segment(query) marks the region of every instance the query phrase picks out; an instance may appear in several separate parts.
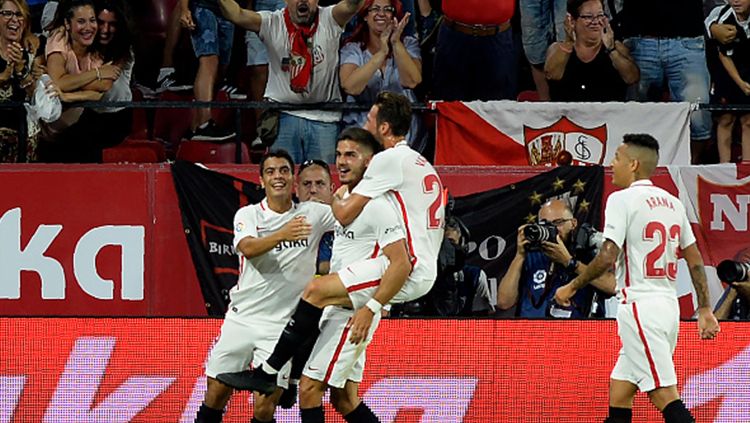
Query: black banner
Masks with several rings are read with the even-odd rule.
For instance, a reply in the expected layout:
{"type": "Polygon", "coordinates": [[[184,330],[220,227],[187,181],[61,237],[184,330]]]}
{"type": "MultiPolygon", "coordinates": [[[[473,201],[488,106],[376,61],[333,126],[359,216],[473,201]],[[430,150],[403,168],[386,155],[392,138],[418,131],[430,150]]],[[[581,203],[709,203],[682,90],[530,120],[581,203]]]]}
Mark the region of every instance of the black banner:
{"type": "Polygon", "coordinates": [[[604,180],[604,169],[599,166],[585,167],[567,166],[557,168],[514,184],[493,190],[456,198],[453,214],[461,219],[471,233],[467,262],[482,267],[489,278],[497,278],[498,283],[507,270],[516,252],[517,228],[523,224],[536,222],[539,209],[546,201],[557,198],[567,200],[571,206],[580,226],[585,221],[600,229],[604,180]]]}
{"type": "Polygon", "coordinates": [[[239,261],[233,246],[233,219],[237,210],[244,205],[260,202],[265,195],[264,191],[259,185],[221,173],[215,172],[185,161],[178,161],[171,166],[173,179],[178,196],[184,230],[209,315],[219,317],[224,316],[229,300],[228,292],[237,282],[239,274],[239,261]]]}

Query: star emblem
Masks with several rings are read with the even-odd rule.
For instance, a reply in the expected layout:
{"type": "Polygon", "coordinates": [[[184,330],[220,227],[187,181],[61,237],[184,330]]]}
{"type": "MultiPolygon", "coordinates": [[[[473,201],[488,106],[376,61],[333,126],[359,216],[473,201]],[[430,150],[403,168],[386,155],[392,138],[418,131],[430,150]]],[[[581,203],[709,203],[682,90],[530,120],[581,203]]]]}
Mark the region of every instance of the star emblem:
{"type": "Polygon", "coordinates": [[[528,214],[530,215],[528,215],[524,218],[526,223],[528,224],[535,223],[537,216],[531,213],[528,214]]]}
{"type": "Polygon", "coordinates": [[[542,200],[542,195],[535,191],[529,196],[529,200],[530,200],[532,205],[537,205],[541,204],[542,200]]]}
{"type": "Polygon", "coordinates": [[[582,193],[584,190],[586,183],[578,179],[573,185],[573,191],[575,194],[582,193]]]}
{"type": "Polygon", "coordinates": [[[582,213],[587,213],[591,204],[592,203],[590,203],[584,199],[580,202],[578,207],[578,211],[582,213]]]}
{"type": "Polygon", "coordinates": [[[558,191],[563,189],[564,187],[564,180],[563,180],[558,177],[557,177],[553,184],[552,184],[554,191],[558,191]]]}

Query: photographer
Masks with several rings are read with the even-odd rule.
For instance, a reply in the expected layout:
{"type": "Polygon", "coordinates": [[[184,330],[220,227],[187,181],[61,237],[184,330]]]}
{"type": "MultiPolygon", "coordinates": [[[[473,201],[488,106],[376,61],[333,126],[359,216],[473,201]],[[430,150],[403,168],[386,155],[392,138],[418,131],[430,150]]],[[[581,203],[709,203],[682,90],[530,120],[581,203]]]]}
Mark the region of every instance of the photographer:
{"type": "Polygon", "coordinates": [[[750,262],[744,262],[738,261],[726,260],[721,262],[717,268],[717,273],[720,280],[729,284],[724,294],[717,304],[715,314],[717,319],[738,320],[750,320],[750,262]]]}
{"type": "MultiPolygon", "coordinates": [[[[585,249],[575,248],[576,244],[581,245],[581,241],[573,242],[578,224],[569,206],[563,200],[551,200],[540,208],[538,216],[540,225],[523,225],[518,229],[517,248],[516,254],[498,288],[498,307],[506,311],[517,304],[516,316],[530,318],[551,317],[568,317],[581,318],[593,316],[604,317],[604,310],[600,301],[594,306],[595,293],[599,299],[614,295],[616,288],[614,276],[610,271],[592,282],[592,286],[578,292],[574,298],[570,309],[552,308],[555,290],[568,282],[586,269],[586,263],[595,255],[593,250],[583,256],[585,249]],[[538,231],[547,232],[556,242],[546,241],[544,236],[538,231]],[[534,238],[542,238],[541,242],[531,242],[526,235],[534,235],[534,238]]],[[[586,248],[591,242],[583,242],[586,248]]]]}

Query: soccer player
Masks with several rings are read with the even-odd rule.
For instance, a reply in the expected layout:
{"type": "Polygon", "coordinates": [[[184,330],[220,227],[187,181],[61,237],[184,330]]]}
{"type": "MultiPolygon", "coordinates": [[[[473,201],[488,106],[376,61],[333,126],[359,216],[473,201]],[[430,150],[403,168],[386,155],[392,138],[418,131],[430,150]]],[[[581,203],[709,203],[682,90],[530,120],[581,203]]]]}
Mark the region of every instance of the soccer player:
{"type": "Polygon", "coordinates": [[[555,299],[559,304],[568,305],[575,292],[616,264],[619,297],[622,301],[617,314],[618,330],[622,346],[610,380],[609,416],[605,423],[631,422],[633,399],[638,389],[648,393],[649,399],[662,413],[667,423],[695,422],[692,416],[680,399],[672,356],[676,345],[679,327],[679,306],[676,294],[677,263],[679,250],[689,266],[690,275],[697,294],[699,335],[703,339],[714,339],[720,331],[719,325],[710,307],[703,262],[683,205],[678,198],[655,186],[649,179],[658,163],[658,143],[650,134],[625,135],[612,160],[613,184],[624,189],[609,195],[605,211],[604,242],[600,252],[581,275],[556,291],[555,299]]]}
{"type": "MultiPolygon", "coordinates": [[[[347,324],[354,312],[350,309],[335,306],[326,308],[321,319],[320,334],[305,368],[300,385],[300,408],[303,423],[316,423],[324,421],[322,398],[327,387],[331,387],[331,403],[347,422],[378,422],[377,418],[358,396],[358,387],[364,373],[365,351],[380,320],[380,314],[374,315],[372,324],[363,343],[355,344],[348,342],[349,329],[347,324]]],[[[373,264],[369,259],[378,249],[391,262],[409,263],[409,259],[405,245],[405,236],[397,210],[390,198],[391,194],[385,194],[368,203],[358,218],[348,226],[336,225],[331,269],[342,276],[356,279],[346,284],[351,287],[365,286],[371,281],[380,279],[382,266],[373,264]]],[[[337,143],[336,164],[342,184],[352,191],[361,180],[367,166],[374,154],[383,149],[370,133],[360,128],[348,128],[342,132],[337,143]]],[[[364,291],[353,289],[349,296],[361,296],[361,304],[369,300],[364,291]]]]}
{"type": "MultiPolygon", "coordinates": [[[[221,422],[224,408],[232,393],[232,388],[216,380],[218,374],[246,369],[251,362],[257,366],[269,355],[301,295],[307,281],[314,276],[318,245],[323,233],[333,230],[334,221],[330,207],[316,202],[294,203],[292,199],[294,176],[294,163],[288,153],[282,150],[269,152],[260,163],[261,183],[267,196],[259,203],[238,209],[234,219],[234,246],[240,258],[240,276],[237,284],[230,292],[230,301],[220,335],[210,354],[206,367],[207,390],[195,422],[221,422]]],[[[270,396],[254,395],[254,423],[271,422],[282,390],[276,388],[270,396]]],[[[288,363],[278,375],[278,386],[286,388],[289,369],[288,363]]]]}
{"type": "Polygon", "coordinates": [[[349,226],[371,200],[392,190],[406,230],[406,242],[411,259],[405,270],[403,265],[391,262],[379,281],[374,280],[363,291],[371,295],[364,305],[360,302],[361,296],[351,296],[345,283],[352,278],[345,271],[313,280],[305,290],[301,301],[268,360],[253,371],[219,375],[219,380],[236,388],[271,393],[275,387],[276,374],[292,356],[295,350],[307,340],[317,326],[324,307],[330,305],[352,306],[356,310],[351,322],[349,338],[352,343],[359,343],[364,339],[375,316],[385,304],[411,301],[427,293],[434,283],[437,271],[437,256],[444,232],[445,199],[440,178],[426,159],[409,147],[405,140],[410,125],[411,109],[408,99],[401,95],[385,92],[380,94],[368,115],[368,129],[386,150],[373,157],[362,179],[348,198],[343,198],[345,187],[340,188],[334,196],[333,211],[342,226],[349,226]]]}

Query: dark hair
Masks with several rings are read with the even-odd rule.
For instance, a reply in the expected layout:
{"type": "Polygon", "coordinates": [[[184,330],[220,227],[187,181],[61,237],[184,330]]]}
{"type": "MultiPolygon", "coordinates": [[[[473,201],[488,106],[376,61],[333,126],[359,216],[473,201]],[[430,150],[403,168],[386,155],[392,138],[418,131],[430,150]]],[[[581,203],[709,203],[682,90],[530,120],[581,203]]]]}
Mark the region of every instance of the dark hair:
{"type": "Polygon", "coordinates": [[[382,123],[388,123],[391,127],[392,133],[396,136],[404,136],[408,133],[411,123],[411,107],[409,99],[405,96],[401,94],[388,91],[380,91],[374,104],[378,106],[378,112],[376,118],[378,125],[382,123]]]}
{"type": "Polygon", "coordinates": [[[271,150],[264,155],[261,159],[260,164],[260,174],[262,175],[264,170],[265,162],[270,158],[278,158],[285,159],[289,163],[291,170],[292,174],[294,174],[294,168],[295,164],[293,159],[287,151],[283,149],[274,149],[276,150],[271,150]]]}
{"type": "Polygon", "coordinates": [[[96,16],[96,8],[93,0],[61,0],[57,7],[54,18],[50,24],[46,29],[50,31],[64,26],[66,21],[71,21],[74,14],[75,9],[86,6],[91,7],[96,16]]]}
{"type": "MultiPolygon", "coordinates": [[[[567,12],[574,18],[578,18],[580,15],[580,7],[585,3],[592,0],[568,0],[567,7],[567,12]]],[[[604,7],[604,0],[599,0],[603,7],[604,7]]]]}
{"type": "MultiPolygon", "coordinates": [[[[359,43],[362,50],[366,49],[369,42],[369,29],[366,20],[370,8],[373,4],[375,0],[366,0],[360,9],[357,15],[357,23],[351,33],[351,35],[344,40],[344,44],[355,42],[359,43]]],[[[391,5],[396,9],[394,15],[400,22],[404,15],[404,12],[402,4],[400,0],[390,0],[391,5]]],[[[403,31],[401,35],[402,41],[406,34],[406,31],[403,31]]],[[[393,54],[392,49],[389,54],[389,56],[393,54]]]]}
{"type": "Polygon", "coordinates": [[[100,52],[105,62],[124,62],[132,58],[133,34],[132,20],[129,8],[126,2],[119,0],[97,0],[95,12],[98,20],[98,16],[104,9],[114,13],[117,19],[115,36],[107,46],[99,45],[100,52]]]}
{"type": "Polygon", "coordinates": [[[352,141],[363,147],[369,151],[374,155],[383,150],[382,146],[369,131],[361,128],[352,126],[345,129],[341,132],[337,139],[337,143],[341,141],[352,141]]]}
{"type": "Polygon", "coordinates": [[[623,143],[636,146],[645,148],[654,151],[658,157],[659,149],[659,145],[657,140],[652,136],[648,134],[626,134],[623,138],[623,143]]]}
{"type": "Polygon", "coordinates": [[[308,159],[299,165],[298,172],[298,176],[306,169],[310,167],[317,166],[324,169],[327,174],[331,179],[331,173],[329,165],[325,161],[318,159],[308,159]]]}

